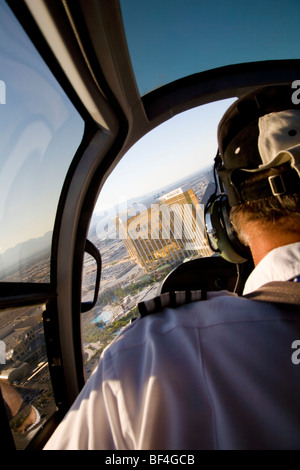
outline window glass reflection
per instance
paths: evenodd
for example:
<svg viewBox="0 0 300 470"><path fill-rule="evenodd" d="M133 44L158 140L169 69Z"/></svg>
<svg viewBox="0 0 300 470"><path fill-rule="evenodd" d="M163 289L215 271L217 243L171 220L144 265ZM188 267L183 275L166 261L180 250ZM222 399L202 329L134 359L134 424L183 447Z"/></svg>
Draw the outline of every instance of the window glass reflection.
<svg viewBox="0 0 300 470"><path fill-rule="evenodd" d="M0 0L0 189L0 280L13 281L26 281L45 282L49 281L49 262L53 227L59 197L68 168L82 138L84 127L83 121L60 87L16 20L5 2ZM42 262L41 270L31 267Z"/></svg>

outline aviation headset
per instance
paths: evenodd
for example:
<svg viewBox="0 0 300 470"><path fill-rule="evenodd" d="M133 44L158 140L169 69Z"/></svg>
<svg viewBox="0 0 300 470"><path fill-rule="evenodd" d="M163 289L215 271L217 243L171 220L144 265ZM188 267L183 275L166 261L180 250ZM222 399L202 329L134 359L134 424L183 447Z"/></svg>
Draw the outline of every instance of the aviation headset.
<svg viewBox="0 0 300 470"><path fill-rule="evenodd" d="M206 233L211 249L219 254L229 262L239 264L251 259L250 249L240 242L230 222L230 208L248 201L252 201L271 196L278 196L299 192L300 162L300 100L295 98L295 93L290 85L280 85L258 89L246 95L234 102L224 115L218 127L218 149L214 165L215 191L210 197L205 208L205 217ZM257 182L247 186L243 184L251 175L280 165L289 162L284 171L274 176L268 176L261 178Z"/></svg>

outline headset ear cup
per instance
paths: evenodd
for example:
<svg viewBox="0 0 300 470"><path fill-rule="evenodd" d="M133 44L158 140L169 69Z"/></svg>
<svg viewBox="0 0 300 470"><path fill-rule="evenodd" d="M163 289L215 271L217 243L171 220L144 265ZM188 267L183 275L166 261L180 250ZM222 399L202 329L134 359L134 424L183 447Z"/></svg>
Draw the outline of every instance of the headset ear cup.
<svg viewBox="0 0 300 470"><path fill-rule="evenodd" d="M232 228L229 216L229 205L226 195L220 195L211 204L208 210L210 214L210 219L219 253L223 258L232 263L239 264L246 262L251 256L247 251L239 241Z"/></svg>
<svg viewBox="0 0 300 470"><path fill-rule="evenodd" d="M226 231L226 235L233 251L243 260L242 263L248 260L252 259L251 251L248 247L241 243L237 235L232 226L230 218L230 208L229 204L228 197L223 195L221 200L221 204L222 208L221 210L222 220Z"/></svg>

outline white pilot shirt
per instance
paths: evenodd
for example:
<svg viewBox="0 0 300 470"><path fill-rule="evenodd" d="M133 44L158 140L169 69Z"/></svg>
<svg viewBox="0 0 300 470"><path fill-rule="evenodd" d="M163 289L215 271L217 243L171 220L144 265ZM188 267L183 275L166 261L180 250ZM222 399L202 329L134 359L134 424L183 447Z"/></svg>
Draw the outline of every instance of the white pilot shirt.
<svg viewBox="0 0 300 470"><path fill-rule="evenodd" d="M292 343L300 337L300 318L298 308L284 307L277 304L258 302L224 292L210 294L208 300L196 302L174 309L166 308L161 312L138 319L126 328L104 352L96 370L90 378L67 415L46 445L45 449L94 449L127 450L148 449L152 450L243 449L300 449L300 365L292 361Z"/></svg>
<svg viewBox="0 0 300 470"><path fill-rule="evenodd" d="M288 281L300 275L300 242L290 244L274 249L263 258L250 275L246 281L243 294L247 294L257 289L268 282L275 281Z"/></svg>

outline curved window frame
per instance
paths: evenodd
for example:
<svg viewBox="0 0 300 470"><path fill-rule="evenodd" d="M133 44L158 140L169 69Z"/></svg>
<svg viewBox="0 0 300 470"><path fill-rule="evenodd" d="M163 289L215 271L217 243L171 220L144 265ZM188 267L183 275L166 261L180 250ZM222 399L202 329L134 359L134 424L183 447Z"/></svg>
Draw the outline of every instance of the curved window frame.
<svg viewBox="0 0 300 470"><path fill-rule="evenodd" d="M207 102L239 95L245 91L262 84L294 80L299 69L299 60L257 64L239 64L205 72L186 77L152 92L141 99L137 92L123 30L119 0L105 2L78 0L78 2L44 0L39 4L45 7L39 11L35 0L26 0L19 2L8 0L15 14L25 26L27 33L84 119L86 124L84 137L70 167L63 186L57 212L52 243L51 272L50 285L30 286L16 285L11 287L7 297L3 291L1 299L3 308L9 305L46 302L45 325L52 383L56 396L58 412L32 444L31 448L39 448L74 400L85 382L81 345L80 319L82 267L87 233L94 206L101 187L115 165L140 137L175 114ZM52 51L49 22L56 27L55 38L68 45L73 66L82 72L82 82L89 93L89 102L85 103L81 87L73 79L59 48ZM101 110L102 116L91 112ZM88 12L83 8L88 3ZM40 12L49 16L41 16Z"/></svg>

